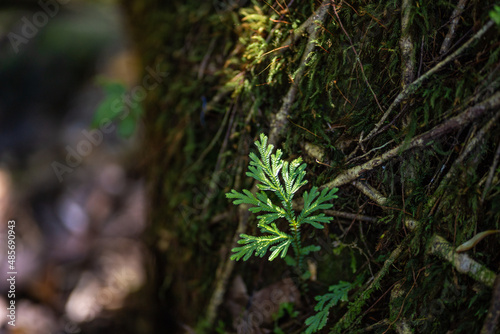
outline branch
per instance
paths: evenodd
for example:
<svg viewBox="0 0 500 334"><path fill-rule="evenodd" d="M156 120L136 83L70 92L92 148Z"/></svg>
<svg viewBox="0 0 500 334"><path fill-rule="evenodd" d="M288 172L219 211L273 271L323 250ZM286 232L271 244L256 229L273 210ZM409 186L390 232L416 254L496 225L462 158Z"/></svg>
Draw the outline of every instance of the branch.
<svg viewBox="0 0 500 334"><path fill-rule="evenodd" d="M365 74L364 69L359 56L355 48L349 35L343 26L343 25L338 14L336 9L336 5L333 5L334 12L339 22L339 24L342 30L347 37L351 46L352 49L356 57L356 61L358 64L364 80L373 96L377 105L382 112L383 110L378 100L376 95L371 86Z"/></svg>
<svg viewBox="0 0 500 334"><path fill-rule="evenodd" d="M206 316L207 322L211 328L217 316L217 310L223 300L226 291L228 280L231 275L235 265L235 261L230 260L231 253L229 250L229 254L227 260L219 265L216 276L216 285L208 306ZM237 242L239 239L241 234L245 233L249 216L250 214L249 210L250 205L246 204L240 205L238 210L239 220L237 229L234 234L230 250L239 244ZM256 193L256 187L254 183L254 188L252 189L252 193Z"/></svg>
<svg viewBox="0 0 500 334"><path fill-rule="evenodd" d="M403 143L388 151L381 155L376 157L365 163L354 167L340 174L332 181L322 186L321 188L327 187L330 188L338 187L349 183L355 180L364 173L381 165L390 159L408 150L427 145L433 140L458 129L482 116L489 110L500 106L500 92L498 92L486 100L476 105L469 108L460 114L446 121L440 125L420 135L415 137L407 144Z"/></svg>
<svg viewBox="0 0 500 334"><path fill-rule="evenodd" d="M303 33L307 31L310 35L316 27L316 21L320 21L323 22L327 11L327 7L330 1L324 0L319 9L314 13L304 22L300 26L294 30L292 30L290 34L287 38L281 45L281 46L273 50L274 51L278 51L278 49L281 54L283 52L294 43L301 37ZM268 53L272 52L272 51L268 52Z"/></svg>
<svg viewBox="0 0 500 334"><path fill-rule="evenodd" d="M338 211L334 210L324 210L324 213L333 216L348 219L363 221L372 223L376 223L377 222L377 218L363 215L345 212Z"/></svg>
<svg viewBox="0 0 500 334"><path fill-rule="evenodd" d="M389 200L374 188L367 184L363 182L357 181L353 181L352 184L359 190L368 197L374 201L381 206L384 206L387 202Z"/></svg>
<svg viewBox="0 0 500 334"><path fill-rule="evenodd" d="M434 235L430 240L427 249L427 253L437 256L451 263L456 270L461 273L466 274L490 288L492 288L496 277L495 273L477 262L466 254L462 253L458 253L454 250L454 246L442 237L438 235Z"/></svg>
<svg viewBox="0 0 500 334"><path fill-rule="evenodd" d="M481 200L484 201L491 185L497 167L500 161L500 143L499 143L496 151L492 165L491 165L489 173L485 183Z"/></svg>
<svg viewBox="0 0 500 334"><path fill-rule="evenodd" d="M366 142L377 134L379 129L393 110L404 100L410 95L414 93L427 79L447 65L459 56L477 40L484 36L487 31L495 24L492 20L489 20L479 31L452 54L441 62L437 64L423 75L405 88L396 98L373 129L365 139L361 138L359 142Z"/></svg>
<svg viewBox="0 0 500 334"><path fill-rule="evenodd" d="M290 109L294 101L298 90L299 84L304 74L309 56L313 51L315 47L315 40L317 40L318 30L316 26L311 23L309 23L306 27L309 34L309 37L298 69L295 74L292 84L288 92L284 98L280 110L272 117L270 133L269 134L269 143L277 147L278 138L283 132L287 126ZM331 1L325 0L320 7L316 14L312 15L301 27L310 20L323 22L325 19L327 11L327 4Z"/></svg>
<svg viewBox="0 0 500 334"><path fill-rule="evenodd" d="M403 0L402 4L401 33L401 37L399 42L401 51L402 63L402 85L403 89L405 88L414 81L415 55L415 51L413 45L412 37L410 33L410 19L411 9L412 5L411 0Z"/></svg>
<svg viewBox="0 0 500 334"><path fill-rule="evenodd" d="M441 55L447 53L450 47L451 43L452 40L455 34L455 30L459 20L460 16L462 13L464 9L467 2L467 0L459 0L459 2L457 6L453 12L451 18L451 23L449 27L449 30L441 47L440 52Z"/></svg>
<svg viewBox="0 0 500 334"><path fill-rule="evenodd" d="M495 279L493 291L491 301L490 307L482 328L480 334L494 334L500 317L500 275L497 275L497 278Z"/></svg>
<svg viewBox="0 0 500 334"><path fill-rule="evenodd" d="M500 112L497 112L480 130L473 138L469 140L465 148L460 154L458 158L454 161L448 172L444 177L440 183L434 194L428 202L426 206L426 212L430 214L437 201L441 196L447 186L452 179L455 175L457 170L463 165L465 160L473 150L475 150L479 143L483 140L485 136L491 132L492 128L496 125L498 120L500 117Z"/></svg>
<svg viewBox="0 0 500 334"><path fill-rule="evenodd" d="M330 333L341 333L345 329L357 323L362 318L358 316L361 312L362 308L368 299L380 284L383 278L388 272L390 267L402 253L403 245L405 245L409 237L406 237L403 241L390 255L388 259L384 263L383 267L381 269L376 275L372 281L368 286L350 305L349 309L335 325L331 330Z"/></svg>
<svg viewBox="0 0 500 334"><path fill-rule="evenodd" d="M205 318L209 327L211 328L217 316L217 311L223 300L223 298L227 289L227 285L236 263L230 259L231 255L231 249L237 247L240 235L246 231L248 221L250 214L249 209L251 205L243 204L238 207L238 225L232 239L231 246L229 249L227 257L225 260L220 261L216 271L215 280L216 284L208 305ZM240 180L238 176L243 173L243 165L240 161L239 167L237 168L234 187L236 188L240 188ZM244 145L244 136L241 136L238 151L241 152ZM256 182L254 182L251 192L255 194L257 190Z"/></svg>
<svg viewBox="0 0 500 334"><path fill-rule="evenodd" d="M373 200L382 207L388 202L388 198L384 196L374 188L368 184L360 181L352 181L353 186L354 186L368 197ZM403 218L403 222L406 228L407 228L411 231L415 230L416 227L420 225L419 221L405 214Z"/></svg>

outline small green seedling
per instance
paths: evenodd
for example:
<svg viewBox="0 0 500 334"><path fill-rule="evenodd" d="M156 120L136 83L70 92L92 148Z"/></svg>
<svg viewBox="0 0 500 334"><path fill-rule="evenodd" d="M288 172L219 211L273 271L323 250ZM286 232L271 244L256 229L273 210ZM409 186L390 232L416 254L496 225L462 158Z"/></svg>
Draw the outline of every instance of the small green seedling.
<svg viewBox="0 0 500 334"><path fill-rule="evenodd" d="M299 269L302 268L303 257L313 251L317 251L321 248L316 245L302 247L300 229L303 224L309 224L318 229L325 228L322 224L331 222L332 217L327 217L323 213L315 214L319 210L329 209L334 205L328 202L336 198L337 187L330 190L325 188L320 192L317 187L313 187L309 192L304 192L303 197L304 203L301 212L297 215L292 207L292 201L296 192L308 182L304 180L306 164L299 158L289 162L282 160L282 151L278 149L273 155L274 146L268 143L268 138L262 133L256 144L260 157L254 153L250 153L250 164L247 176L251 177L260 182L257 186L260 191L254 195L250 191L245 189L241 192L233 190L225 195L232 200L234 205L247 204L252 205L249 210L254 213L263 212L258 218L258 226L262 232L262 236L256 236L241 234L238 242L241 246L233 249L232 261L242 259L246 262L253 254L262 257L270 250L269 262L279 256L284 259L290 246L293 248ZM281 220L285 220L289 223L286 231L281 230L277 224Z"/></svg>

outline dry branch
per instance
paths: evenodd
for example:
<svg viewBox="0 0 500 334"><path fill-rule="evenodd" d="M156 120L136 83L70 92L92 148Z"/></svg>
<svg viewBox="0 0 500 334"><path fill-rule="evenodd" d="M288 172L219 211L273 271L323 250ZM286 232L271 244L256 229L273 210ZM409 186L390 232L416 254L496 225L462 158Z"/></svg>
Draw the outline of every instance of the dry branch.
<svg viewBox="0 0 500 334"><path fill-rule="evenodd" d="M381 206L385 205L387 203L388 199L375 189L367 184L363 182L357 181L353 181L352 184L359 190L364 194Z"/></svg>
<svg viewBox="0 0 500 334"><path fill-rule="evenodd" d="M227 284L235 266L235 261L230 260L230 253L225 262L218 269L216 277L216 285L208 306L206 315L206 319L210 326L212 326L217 316L217 310L223 300L227 288ZM240 205L238 210L239 220L238 226L233 237L231 244L232 247L236 247L238 239L240 238L240 234L245 233L249 216L249 210L248 212L249 205Z"/></svg>

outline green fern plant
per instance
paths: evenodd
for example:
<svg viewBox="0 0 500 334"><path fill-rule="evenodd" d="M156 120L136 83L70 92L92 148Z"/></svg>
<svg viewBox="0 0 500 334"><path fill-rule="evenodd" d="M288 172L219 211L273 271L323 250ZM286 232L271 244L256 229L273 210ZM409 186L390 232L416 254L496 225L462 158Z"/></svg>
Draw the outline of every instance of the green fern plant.
<svg viewBox="0 0 500 334"><path fill-rule="evenodd" d="M336 305L340 301L348 301L348 292L358 284L352 283L341 281L340 280L339 284L330 286L329 289L329 293L314 297L318 302L314 309L317 313L313 316L306 319L305 324L308 326L304 334L310 334L315 332L321 329L325 326L328 319L329 313L331 308Z"/></svg>
<svg viewBox="0 0 500 334"><path fill-rule="evenodd" d="M261 133L260 141L254 142L261 157L252 152L249 156L251 161L247 175L260 182L257 186L260 191L254 195L250 191L245 189L241 192L234 190L226 194L227 198L232 199L234 205L247 204L252 205L249 210L254 213L263 213L257 217L259 226L262 236L256 236L241 234L238 243L242 246L233 248L232 260L248 260L253 254L262 257L270 250L269 262L279 256L284 259L291 244L294 251L298 269L302 268L303 257L313 251L318 251L321 247L314 245L302 247L300 230L302 225L308 224L318 229L323 229L322 223L329 223L332 218L326 216L322 213L312 214L319 210L329 209L333 206L329 201L336 198L337 187L330 190L324 189L320 192L317 187L312 187L311 191L303 193L304 205L298 216L292 208L292 199L299 189L308 182L304 180L306 164L299 158L289 162L282 160L282 151L278 149L273 155L274 146L268 143L268 137ZM287 220L288 228L285 232L277 226L280 220ZM270 198L271 193L275 195L274 200Z"/></svg>

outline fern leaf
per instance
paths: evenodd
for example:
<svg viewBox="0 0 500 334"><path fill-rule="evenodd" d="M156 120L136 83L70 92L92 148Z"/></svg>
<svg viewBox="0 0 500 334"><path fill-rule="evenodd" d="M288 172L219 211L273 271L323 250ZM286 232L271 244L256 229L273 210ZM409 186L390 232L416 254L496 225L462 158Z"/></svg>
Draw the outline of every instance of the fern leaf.
<svg viewBox="0 0 500 334"><path fill-rule="evenodd" d="M331 307L335 306L340 301L348 301L348 293L355 285L348 282L340 281L339 284L330 286L329 289L330 293L320 296L316 296L315 298L318 302L314 309L317 313L313 316L306 319L305 323L308 327L305 332L306 334L310 334L315 332L321 329L326 325Z"/></svg>
<svg viewBox="0 0 500 334"><path fill-rule="evenodd" d="M308 245L310 246L303 247L301 250L301 254L305 256L312 252L316 252L320 250L321 248L320 246L314 245Z"/></svg>
<svg viewBox="0 0 500 334"><path fill-rule="evenodd" d="M305 174L306 163L301 164L302 159L300 158L293 160L289 165L286 161L282 172L282 176L285 184L286 196L287 200L291 201L295 193L301 187L307 183L307 181L303 179L306 173Z"/></svg>
<svg viewBox="0 0 500 334"><path fill-rule="evenodd" d="M272 181L268 177L268 173L266 173L266 166L264 162L260 161L260 160L253 152L249 154L251 159L250 165L248 168L249 170L246 175L255 179L260 182L259 189L262 190L268 190L275 191L276 188Z"/></svg>
<svg viewBox="0 0 500 334"><path fill-rule="evenodd" d="M286 217L285 216L285 214L280 212L278 213L272 213L261 215L257 217L259 220L259 226L263 225L267 225L280 218Z"/></svg>
<svg viewBox="0 0 500 334"><path fill-rule="evenodd" d="M250 204L255 206L259 206L260 202L251 192L245 189L243 189L243 193L240 193L233 189L230 193L226 193L226 197L230 199L235 199L233 202L234 205L245 204Z"/></svg>
<svg viewBox="0 0 500 334"><path fill-rule="evenodd" d="M257 193L256 195L252 194L249 190L243 189L243 193L240 193L233 189L230 193L226 193L226 198L234 199L233 204L237 205L242 204L249 204L254 206L249 209L250 211L255 213L265 211L278 214L278 216L283 217L285 216L285 210L282 208L274 204L267 196L264 192Z"/></svg>
<svg viewBox="0 0 500 334"><path fill-rule="evenodd" d="M257 217L259 221L258 225L263 235L261 236L240 235L241 239L237 242L241 245L232 249L233 254L230 259L237 260L242 259L247 260L254 254L262 257L270 250L269 261L279 256L283 258L287 255L288 250L291 244L297 257L297 266L302 267L303 256L320 249L319 246L310 246L303 248L301 242L300 225L306 223L320 229L324 228L322 223L328 223L332 218L326 216L322 213L311 216L314 211L331 208L332 204L326 202L335 198L336 189L319 191L317 187L313 187L309 193L305 191L304 198L304 207L297 219L291 203L295 194L308 180L304 180L306 164L299 158L289 162L282 160L283 153L279 149L273 154L274 146L269 144L266 136L262 133L259 140L255 142L259 155L250 152L250 162L247 174L259 182L257 186L261 191L253 195L249 190L243 190L241 193L233 190L225 195L232 200L235 205L248 204L252 206L249 210L254 213L264 212ZM274 222L282 218L288 220L291 236L279 230ZM268 196L267 191L273 191L281 202L279 207Z"/></svg>
<svg viewBox="0 0 500 334"><path fill-rule="evenodd" d="M256 194L256 197L259 202L259 204L258 208L253 208L252 212L269 211L267 212L285 213L283 208L280 207L274 204L268 197L266 193L265 192L261 192Z"/></svg>
<svg viewBox="0 0 500 334"><path fill-rule="evenodd" d="M307 223L313 226L318 229L323 229L324 227L319 223L328 223L334 218L332 217L325 216L322 212L321 214L313 216L306 217L302 219L301 224Z"/></svg>
<svg viewBox="0 0 500 334"><path fill-rule="evenodd" d="M298 218L299 225L302 224L307 217L313 212L317 210L322 210L331 208L333 205L329 203L324 203L338 197L334 194L338 191L338 188L334 188L330 190L326 188L319 192L317 187L313 187L309 193L306 191L303 196L304 200L304 206ZM320 215L314 217L315 218L321 218ZM312 217L308 219L311 221L313 217Z"/></svg>
<svg viewBox="0 0 500 334"><path fill-rule="evenodd" d="M260 159L253 151L249 156L251 161L250 162L249 170L246 175L255 179L261 183L256 186L261 190L269 190L275 192L281 201L287 201L286 194L278 176L280 172L287 163L281 159L282 151L278 149L275 154L271 154L274 148L274 145L267 145L268 137L261 133L260 140L255 143L260 154Z"/></svg>
<svg viewBox="0 0 500 334"><path fill-rule="evenodd" d="M261 225L261 231L269 233L271 235L258 236L260 237L243 234L240 235L241 239L237 243L244 246L232 248L232 250L235 254L231 255L231 260L238 260L242 258L246 262L255 252L255 256L263 257L267 252L270 246L274 246L270 249L272 253L269 258L270 262L281 253L281 258L285 257L291 241L291 237L277 228L276 224L268 225Z"/></svg>
<svg viewBox="0 0 500 334"><path fill-rule="evenodd" d="M275 259L280 253L281 251L281 256L279 257L283 258L286 256L288 249L291 243L291 239L288 239L281 242L277 245L271 247L270 250L272 252L269 258L269 261L271 261Z"/></svg>
<svg viewBox="0 0 500 334"><path fill-rule="evenodd" d="M315 333L317 331L321 329L325 326L328 319L329 311L325 310L326 311L321 311L317 313L317 314L306 319L305 323L308 327L305 332L307 334Z"/></svg>

